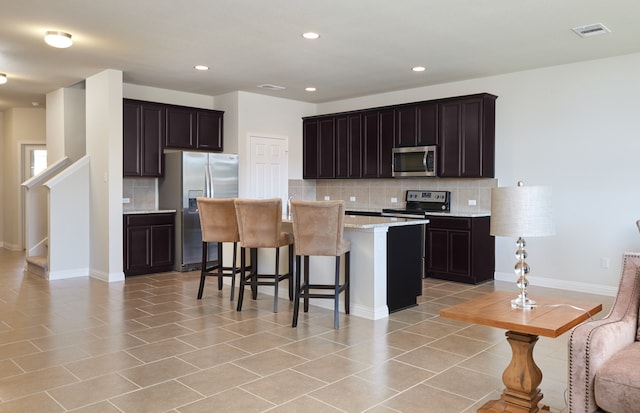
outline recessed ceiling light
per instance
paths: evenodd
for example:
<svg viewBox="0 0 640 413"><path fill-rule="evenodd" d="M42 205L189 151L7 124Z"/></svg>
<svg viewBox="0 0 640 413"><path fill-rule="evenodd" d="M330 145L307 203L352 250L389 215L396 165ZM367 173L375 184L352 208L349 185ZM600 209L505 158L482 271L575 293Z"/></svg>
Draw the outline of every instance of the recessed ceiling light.
<svg viewBox="0 0 640 413"><path fill-rule="evenodd" d="M195 69L199 71L205 71L209 70L209 67L205 65L195 65L194 68Z"/></svg>
<svg viewBox="0 0 640 413"><path fill-rule="evenodd" d="M7 83L8 79L7 80L7 75L4 73L0 73L0 84L4 84Z"/></svg>
<svg viewBox="0 0 640 413"><path fill-rule="evenodd" d="M311 40L317 39L321 36L317 33L313 32L305 32L307 33L303 33L302 36L303 38Z"/></svg>
<svg viewBox="0 0 640 413"><path fill-rule="evenodd" d="M33 101L32 104L32 106L37 107L40 105L39 102Z"/></svg>
<svg viewBox="0 0 640 413"><path fill-rule="evenodd" d="M421 66L417 66L412 68L412 71L417 72L423 72L427 69L425 67Z"/></svg>
<svg viewBox="0 0 640 413"><path fill-rule="evenodd" d="M71 34L65 32L55 31L47 31L44 38L45 42L51 46L57 48L67 48L71 46L73 42Z"/></svg>
<svg viewBox="0 0 640 413"><path fill-rule="evenodd" d="M314 87L306 87L305 90L309 92L315 92L317 89Z"/></svg>

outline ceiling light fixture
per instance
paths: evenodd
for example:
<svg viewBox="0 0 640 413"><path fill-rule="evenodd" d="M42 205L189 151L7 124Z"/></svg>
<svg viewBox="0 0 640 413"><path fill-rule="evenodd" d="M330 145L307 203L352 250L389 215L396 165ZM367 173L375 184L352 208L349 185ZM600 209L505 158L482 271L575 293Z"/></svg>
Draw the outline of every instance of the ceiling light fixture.
<svg viewBox="0 0 640 413"><path fill-rule="evenodd" d="M45 42L51 46L57 48L66 48L70 47L73 43L71 34L65 32L55 31L47 31L44 38Z"/></svg>
<svg viewBox="0 0 640 413"><path fill-rule="evenodd" d="M315 92L317 89L314 87L308 87L304 89L307 91L310 92Z"/></svg>
<svg viewBox="0 0 640 413"><path fill-rule="evenodd" d="M0 73L0 84L4 84L7 83L8 79L7 80L7 75L4 73Z"/></svg>
<svg viewBox="0 0 640 413"><path fill-rule="evenodd" d="M194 69L200 71L205 71L209 70L209 67L205 65L196 65L195 64Z"/></svg>
<svg viewBox="0 0 640 413"><path fill-rule="evenodd" d="M306 39L313 40L317 39L321 36L317 33L313 32L307 32L302 34L302 37Z"/></svg>
<svg viewBox="0 0 640 413"><path fill-rule="evenodd" d="M421 66L416 66L412 68L412 71L417 72L423 72L427 69L425 67Z"/></svg>

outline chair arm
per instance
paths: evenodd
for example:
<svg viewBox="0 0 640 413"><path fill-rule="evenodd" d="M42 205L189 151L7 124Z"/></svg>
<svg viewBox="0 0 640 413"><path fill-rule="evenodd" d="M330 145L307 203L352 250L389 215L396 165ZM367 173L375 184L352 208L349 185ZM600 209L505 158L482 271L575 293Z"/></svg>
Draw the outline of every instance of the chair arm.
<svg viewBox="0 0 640 413"><path fill-rule="evenodd" d="M635 318L627 316L617 320L606 318L595 321L587 322L574 328L569 339L569 375L568 379L569 391L569 413L590 413L599 410L595 403L593 387L595 376L598 370L610 357L623 348L635 341L637 330L637 322Z"/></svg>

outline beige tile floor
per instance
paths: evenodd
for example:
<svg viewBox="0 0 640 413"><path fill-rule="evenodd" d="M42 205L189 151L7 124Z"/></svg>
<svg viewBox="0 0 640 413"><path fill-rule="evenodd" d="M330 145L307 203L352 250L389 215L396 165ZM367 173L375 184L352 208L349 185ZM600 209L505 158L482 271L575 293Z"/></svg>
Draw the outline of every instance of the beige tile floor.
<svg viewBox="0 0 640 413"><path fill-rule="evenodd" d="M74 279L49 282L24 272L24 254L0 250L0 412L98 412L103 413L194 412L371 412L430 412L437 413L472 412L489 399L498 398L502 390L501 375L511 356L503 331L439 318L439 309L499 289L515 289L510 283L491 282L476 286L427 279L417 307L392 314L388 319L375 321L343 315L339 331L332 329L332 312L316 307L302 315L298 328L290 328L292 306L286 299L281 301L279 314L272 313L272 296L259 295L257 301L247 300L241 313L236 312L226 286L220 293L211 279L201 301L196 300L198 273L167 273L127 278L125 282L109 284L91 279ZM536 360L545 375L541 386L545 402L553 412L565 412L564 392L566 387L566 334L558 339L541 338L535 349ZM582 298L603 302L606 314L613 298L577 293ZM532 294L569 294L565 291L534 288Z"/></svg>

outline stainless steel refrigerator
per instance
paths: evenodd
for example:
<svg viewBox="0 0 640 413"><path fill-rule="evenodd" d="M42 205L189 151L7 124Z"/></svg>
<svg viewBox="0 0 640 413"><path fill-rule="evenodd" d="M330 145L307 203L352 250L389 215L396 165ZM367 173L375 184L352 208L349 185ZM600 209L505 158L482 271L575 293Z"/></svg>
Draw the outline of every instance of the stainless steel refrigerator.
<svg viewBox="0 0 640 413"><path fill-rule="evenodd" d="M196 198L201 196L220 198L238 197L238 154L196 152L166 152L165 157L165 168L164 177L159 180L159 209L176 209L175 263L173 268L177 271L189 271L201 268L202 252L202 243L199 214L197 208ZM209 243L209 261L217 260L217 248L215 243Z"/></svg>

